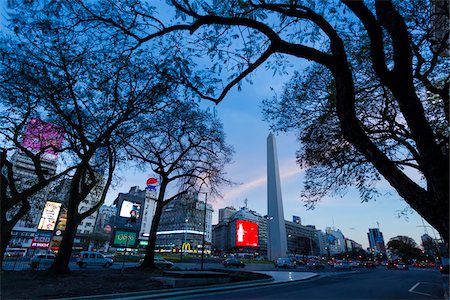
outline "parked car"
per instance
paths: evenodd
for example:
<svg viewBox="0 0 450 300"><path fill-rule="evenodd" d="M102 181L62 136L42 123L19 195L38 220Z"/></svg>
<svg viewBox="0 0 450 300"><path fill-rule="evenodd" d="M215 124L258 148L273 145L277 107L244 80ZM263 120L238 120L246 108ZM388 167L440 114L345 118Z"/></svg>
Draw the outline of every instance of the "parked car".
<svg viewBox="0 0 450 300"><path fill-rule="evenodd" d="M295 268L296 266L295 262L293 261L288 257L281 257L274 261L274 266L278 268Z"/></svg>
<svg viewBox="0 0 450 300"><path fill-rule="evenodd" d="M244 268L245 266L245 262L244 264L241 260L231 257L233 258L229 258L223 261L222 263L224 266L225 267L239 267Z"/></svg>
<svg viewBox="0 0 450 300"><path fill-rule="evenodd" d="M54 261L56 256L53 254L36 254L38 255L34 255L30 260L30 267L33 269L44 268L48 268Z"/></svg>
<svg viewBox="0 0 450 300"><path fill-rule="evenodd" d="M81 251L77 261L77 265L81 268L85 268L88 266L101 266L107 268L113 265L113 260L110 258L105 257L102 253L94 251Z"/></svg>
<svg viewBox="0 0 450 300"><path fill-rule="evenodd" d="M173 267L174 265L173 263L167 260L160 256L155 256L154 259L155 266L162 269L169 269ZM139 260L139 264L142 264L144 260L144 258L142 258Z"/></svg>
<svg viewBox="0 0 450 300"><path fill-rule="evenodd" d="M345 261L336 261L334 265L335 270L336 269L340 269L345 270L343 269L350 270L351 270L351 264L350 266L349 262Z"/></svg>
<svg viewBox="0 0 450 300"><path fill-rule="evenodd" d="M102 253L106 259L107 258L108 258L114 261L114 254L110 253Z"/></svg>

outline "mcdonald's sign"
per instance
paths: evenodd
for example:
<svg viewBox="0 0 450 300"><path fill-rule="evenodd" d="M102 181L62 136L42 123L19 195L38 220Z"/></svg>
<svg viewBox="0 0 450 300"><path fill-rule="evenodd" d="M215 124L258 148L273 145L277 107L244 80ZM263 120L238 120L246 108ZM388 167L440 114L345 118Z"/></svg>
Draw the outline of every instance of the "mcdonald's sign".
<svg viewBox="0 0 450 300"><path fill-rule="evenodd" d="M182 246L182 250L191 250L191 246L190 243L183 243Z"/></svg>

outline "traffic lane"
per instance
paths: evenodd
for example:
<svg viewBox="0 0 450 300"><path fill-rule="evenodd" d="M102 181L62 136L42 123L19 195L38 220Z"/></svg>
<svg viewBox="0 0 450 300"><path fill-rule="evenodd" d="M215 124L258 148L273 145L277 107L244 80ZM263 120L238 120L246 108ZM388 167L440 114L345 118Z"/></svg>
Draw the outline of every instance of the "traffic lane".
<svg viewBox="0 0 450 300"><path fill-rule="evenodd" d="M173 299L441 299L445 296L442 286L442 278L440 273L436 271L401 271L381 269L375 269L358 272L335 273L328 276L321 276L311 280L282 284L272 285L254 288L242 288L236 291L194 295L183 297Z"/></svg>

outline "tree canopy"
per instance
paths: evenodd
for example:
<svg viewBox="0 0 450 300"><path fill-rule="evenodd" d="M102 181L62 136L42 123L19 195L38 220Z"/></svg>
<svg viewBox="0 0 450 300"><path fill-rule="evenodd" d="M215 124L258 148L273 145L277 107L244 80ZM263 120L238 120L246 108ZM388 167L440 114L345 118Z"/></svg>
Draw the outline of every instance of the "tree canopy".
<svg viewBox="0 0 450 300"><path fill-rule="evenodd" d="M412 208L437 229L448 242L449 175L448 136L449 81L448 76L448 31L441 27L448 22L448 9L440 7L446 2L432 1L431 6L422 1L376 1L372 2L339 0L315 1L213 1L173 1L169 3L175 8L178 19L164 22L155 18L154 10L130 2L120 9L102 1L96 6L90 6L80 18L87 21L115 28L118 35L131 37L136 49L157 37L164 37L166 49L173 54L171 70L175 70L189 91L201 98L220 103L229 91L258 68L269 62L268 67L283 72L290 61L289 55L316 63L301 76L298 72L287 86L285 96L273 102L266 116L281 130L292 128L299 131L299 139L304 143L298 153L299 164L309 168L303 195L311 206L329 191L344 191L349 186L357 186L364 201L370 200L375 191L375 184L382 176Z"/></svg>
<svg viewBox="0 0 450 300"><path fill-rule="evenodd" d="M392 238L391 238L387 244L387 248L392 251L395 255L399 256L403 261L408 262L412 259L418 259L421 254L421 250L417 246L417 245L413 239L407 236L397 236Z"/></svg>

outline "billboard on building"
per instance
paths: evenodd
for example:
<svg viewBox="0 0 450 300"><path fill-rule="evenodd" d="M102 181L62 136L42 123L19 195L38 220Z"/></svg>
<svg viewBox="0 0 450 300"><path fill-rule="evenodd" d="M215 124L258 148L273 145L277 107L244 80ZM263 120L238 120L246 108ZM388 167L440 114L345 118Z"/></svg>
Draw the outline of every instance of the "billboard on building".
<svg viewBox="0 0 450 300"><path fill-rule="evenodd" d="M47 231L37 231L34 236L31 244L30 248L35 249L47 249L49 248L52 237L52 232Z"/></svg>
<svg viewBox="0 0 450 300"><path fill-rule="evenodd" d="M236 246L258 247L258 227L257 223L243 220L237 220L236 223Z"/></svg>
<svg viewBox="0 0 450 300"><path fill-rule="evenodd" d="M139 219L140 215L141 208L141 204L125 200L122 203L121 209L120 212L120 217L128 218L132 218Z"/></svg>
<svg viewBox="0 0 450 300"><path fill-rule="evenodd" d="M47 159L56 159L58 154L57 150L61 149L61 146L64 138L65 132L63 128L53 124L45 122L38 118L32 118L28 124L24 135L22 141L22 145L27 148L34 151L38 152L43 150L43 157Z"/></svg>
<svg viewBox="0 0 450 300"><path fill-rule="evenodd" d="M38 227L38 229L43 230L47 230L52 231L55 229L56 223L61 206L61 203L47 201L44 208Z"/></svg>

